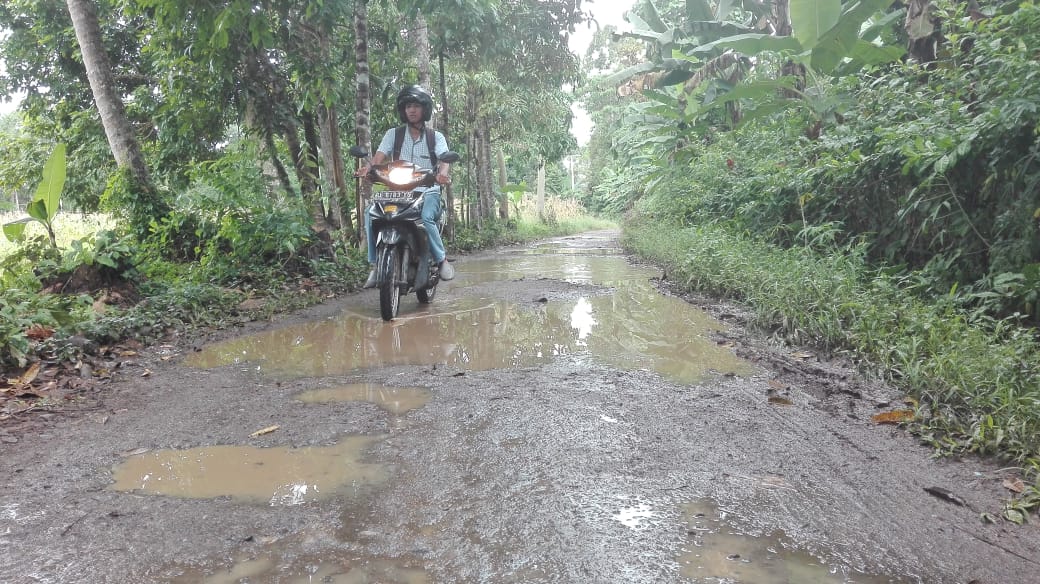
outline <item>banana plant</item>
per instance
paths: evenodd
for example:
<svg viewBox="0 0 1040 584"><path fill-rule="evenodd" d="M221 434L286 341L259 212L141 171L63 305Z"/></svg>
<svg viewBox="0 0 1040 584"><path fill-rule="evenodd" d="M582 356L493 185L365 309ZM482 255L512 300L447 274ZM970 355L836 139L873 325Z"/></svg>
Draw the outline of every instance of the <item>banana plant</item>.
<svg viewBox="0 0 1040 584"><path fill-rule="evenodd" d="M45 228L52 247L57 247L53 221L59 210L60 196L63 189L66 177L66 146L58 143L44 167L42 179L36 190L34 197L25 207L29 217L3 224L3 233L12 242L24 240L25 230L29 222L36 221L42 224Z"/></svg>
<svg viewBox="0 0 1040 584"><path fill-rule="evenodd" d="M788 29L786 20L782 22L760 2L721 1L714 12L706 0L688 0L685 25L670 28L660 17L651 0L643 0L627 17L635 30L623 34L653 43L655 59L619 72L605 81L614 82L653 72L657 89L684 83L676 102L685 123L691 123L709 110L724 105L732 110L741 99L757 104L759 115L789 107L791 100L782 96L796 96L819 121L835 104L821 93L805 90L799 80L789 76L744 82L757 56L774 54L799 65L815 77L851 75L863 67L895 61L905 52L902 46L887 46L879 42L882 31L902 16L902 10L884 14L864 27L865 23L892 5L894 0L854 0L842 4L841 0L789 0L790 36L775 34ZM706 81L714 84L700 104L687 103L688 97ZM726 20L733 13L748 17L743 25Z"/></svg>

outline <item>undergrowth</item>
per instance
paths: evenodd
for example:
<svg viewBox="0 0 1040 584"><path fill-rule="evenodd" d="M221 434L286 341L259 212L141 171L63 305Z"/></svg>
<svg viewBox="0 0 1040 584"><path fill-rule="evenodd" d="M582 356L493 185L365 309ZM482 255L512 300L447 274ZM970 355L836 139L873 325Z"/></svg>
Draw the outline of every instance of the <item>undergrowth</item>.
<svg viewBox="0 0 1040 584"><path fill-rule="evenodd" d="M970 314L951 302L926 303L902 289L898 279L869 267L856 247L821 254L808 247L781 248L713 225L662 229L659 223L635 220L625 225L624 244L641 255L666 266L671 279L685 288L740 301L753 309L753 325L775 332L787 341L848 354L902 390L918 404L913 431L941 454L976 453L995 457L1021 467L1034 486L1031 491L1009 503L1004 516L1015 521L1040 508L1040 346L1033 332L1010 319L994 320Z"/></svg>

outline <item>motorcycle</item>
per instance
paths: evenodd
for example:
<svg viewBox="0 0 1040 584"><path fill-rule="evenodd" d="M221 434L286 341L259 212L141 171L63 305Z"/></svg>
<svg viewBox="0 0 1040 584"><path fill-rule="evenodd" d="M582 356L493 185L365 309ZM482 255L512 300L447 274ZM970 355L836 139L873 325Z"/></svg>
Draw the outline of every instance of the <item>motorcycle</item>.
<svg viewBox="0 0 1040 584"><path fill-rule="evenodd" d="M415 292L420 303L428 304L433 301L439 281L439 267L434 264L425 227L422 221L423 193L425 188L435 185L435 170L422 168L406 161L393 161L386 164L372 165L366 178L372 183L385 186L386 190L374 192L368 212L376 238L376 261L375 270L379 292L381 317L386 321L392 320L398 313L401 295ZM351 155L359 159L367 159L369 153L358 145L350 148ZM449 164L459 161L459 153L448 152L438 159ZM444 217L443 205L436 227L443 231Z"/></svg>

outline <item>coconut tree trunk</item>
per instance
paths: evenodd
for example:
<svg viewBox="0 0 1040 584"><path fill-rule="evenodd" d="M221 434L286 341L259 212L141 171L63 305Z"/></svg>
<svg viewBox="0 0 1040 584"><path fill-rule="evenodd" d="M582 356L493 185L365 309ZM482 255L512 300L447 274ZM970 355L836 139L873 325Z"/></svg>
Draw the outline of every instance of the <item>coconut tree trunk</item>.
<svg viewBox="0 0 1040 584"><path fill-rule="evenodd" d="M372 143L370 113L371 107L370 70L368 58L367 0L355 0L354 5L354 18L356 74L356 90L355 111L356 143L368 151ZM359 247L364 250L367 240L363 231L363 201L370 197L371 188L367 181L355 179L355 205L357 232Z"/></svg>
<svg viewBox="0 0 1040 584"><path fill-rule="evenodd" d="M104 48L99 20L93 0L67 0L67 6L81 51L88 79L109 145L118 166L129 170L137 196L151 198L150 205L134 206L145 212L156 212L162 207L152 186L149 171L118 91L110 62Z"/></svg>
<svg viewBox="0 0 1040 584"><path fill-rule="evenodd" d="M499 217L504 221L509 221L509 199L506 192L507 178L505 159L503 152L500 148L497 152L497 157L499 182Z"/></svg>
<svg viewBox="0 0 1040 584"><path fill-rule="evenodd" d="M450 104L448 97L444 61L444 54L442 50L438 56L439 77L442 111L441 122L439 126L446 138L449 136ZM455 231L455 203L453 186L449 184L445 188L445 206L447 214L445 228L445 232L449 240L453 240ZM449 148L451 143L449 140Z"/></svg>
<svg viewBox="0 0 1040 584"><path fill-rule="evenodd" d="M414 35L418 74L418 81L419 85L429 90L432 90L432 84L430 50L428 26L424 17L421 13L416 17Z"/></svg>

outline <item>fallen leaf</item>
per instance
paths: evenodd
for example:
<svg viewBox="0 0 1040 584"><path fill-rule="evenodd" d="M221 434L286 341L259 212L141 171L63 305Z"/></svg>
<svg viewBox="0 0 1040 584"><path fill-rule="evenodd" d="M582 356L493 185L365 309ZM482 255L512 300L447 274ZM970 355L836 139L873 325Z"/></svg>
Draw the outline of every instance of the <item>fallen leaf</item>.
<svg viewBox="0 0 1040 584"><path fill-rule="evenodd" d="M150 448L146 448L142 447L143 448L138 448L134 450L129 451L120 453L120 456L125 458L127 457L140 455L150 451Z"/></svg>
<svg viewBox="0 0 1040 584"><path fill-rule="evenodd" d="M787 406L793 405L793 403L790 399L778 396L770 396L768 399L768 403L776 405L780 405Z"/></svg>
<svg viewBox="0 0 1040 584"><path fill-rule="evenodd" d="M892 411L879 413L872 416L872 420L876 423L881 424L898 424L913 421L915 418L915 413L911 410L894 410Z"/></svg>
<svg viewBox="0 0 1040 584"><path fill-rule="evenodd" d="M813 357L814 355L810 353L804 352L795 352L791 354L791 355L796 358L801 359L808 359Z"/></svg>
<svg viewBox="0 0 1040 584"><path fill-rule="evenodd" d="M142 372L141 377L148 377L153 373L148 369L146 369Z"/></svg>
<svg viewBox="0 0 1040 584"><path fill-rule="evenodd" d="M118 354L123 357L127 357L136 356L138 355L138 352L133 350L121 350Z"/></svg>
<svg viewBox="0 0 1040 584"><path fill-rule="evenodd" d="M278 425L274 425L257 431L249 435L253 438L271 433L279 429L281 427Z"/></svg>
<svg viewBox="0 0 1040 584"><path fill-rule="evenodd" d="M54 335L54 331L52 328L37 324L34 324L25 331L25 336L36 341L48 339Z"/></svg>
<svg viewBox="0 0 1040 584"><path fill-rule="evenodd" d="M774 379L769 379L768 384L771 388L781 390L787 389L788 387L787 385L779 381Z"/></svg>
<svg viewBox="0 0 1040 584"><path fill-rule="evenodd" d="M23 387L27 386L32 383L40 373L41 366L40 362L36 362L25 371L12 385Z"/></svg>
<svg viewBox="0 0 1040 584"><path fill-rule="evenodd" d="M1002 482L1003 486L1009 490L1016 493L1023 493L1026 489L1024 482L1020 479L1016 477L1007 477Z"/></svg>

